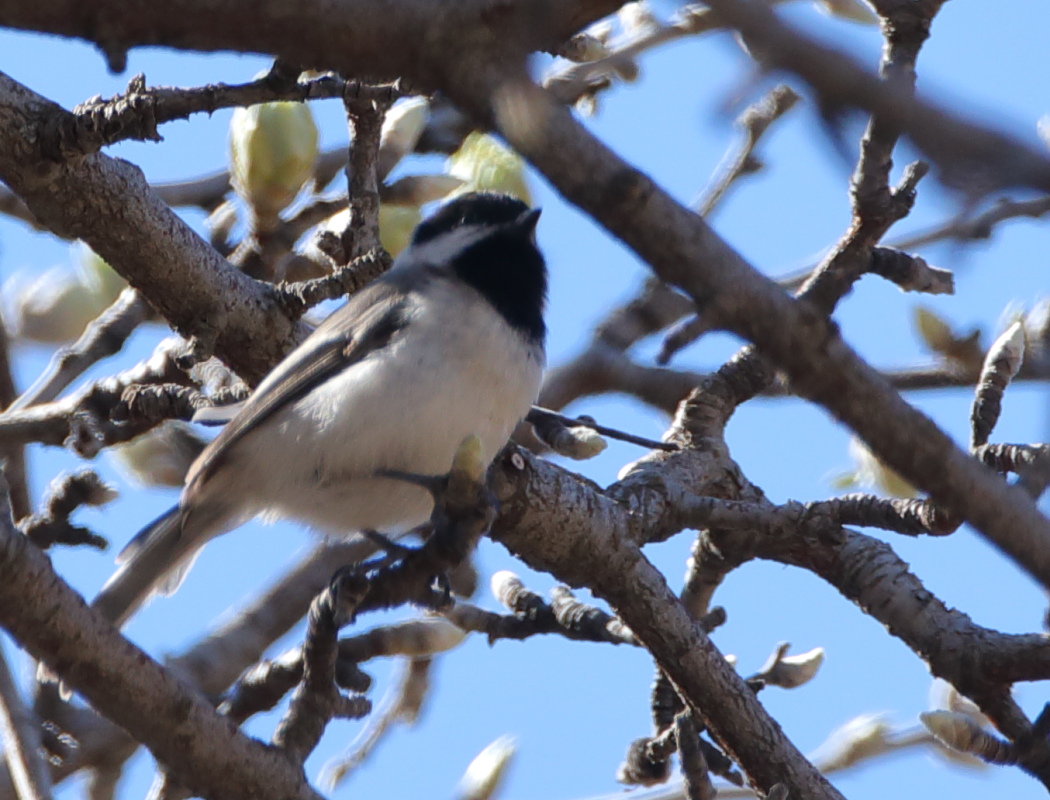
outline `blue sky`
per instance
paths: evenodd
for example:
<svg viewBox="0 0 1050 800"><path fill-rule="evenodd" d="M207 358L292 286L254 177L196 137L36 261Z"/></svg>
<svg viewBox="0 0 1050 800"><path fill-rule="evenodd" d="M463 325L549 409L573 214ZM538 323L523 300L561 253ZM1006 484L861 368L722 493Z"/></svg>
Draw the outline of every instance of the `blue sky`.
<svg viewBox="0 0 1050 800"><path fill-rule="evenodd" d="M417 729L398 731L337 796L446 797L478 750L503 733L516 735L519 749L503 798L581 798L620 791L613 774L630 740L647 733L650 662L640 651L547 639L490 646L476 638L440 660L428 709ZM828 659L816 681L795 691L767 690L761 699L803 751L815 749L832 729L861 713L885 712L904 725L926 706L930 676L916 656L818 578L780 565L754 562L732 574L716 595L730 619L713 637L723 652L737 654L743 672L755 671L778 641L789 640L797 651L823 646ZM617 151L686 203L704 187L734 135L725 102L746 83L749 66L730 37L721 35L680 41L643 57L638 82L609 91L589 125ZM711 220L717 231L758 269L775 276L809 263L840 236L848 221L847 181L852 164L834 151L808 100L778 124L762 145L766 171L739 184ZM916 304L927 305L961 328L979 326L990 336L1009 303L1031 305L1050 288L1045 266L1050 237L1045 225L1022 220L1001 226L991 241L962 248L944 244L922 252L929 261L957 272L954 297L919 298L870 277L861 282L835 315L847 340L876 366L905 366L929 361L910 321ZM1050 6L1034 0L992 6L961 0L945 5L919 61L920 91L1034 142L1036 121L1050 110L1045 83ZM544 210L538 236L552 270L550 362L557 364L586 344L595 321L615 302L628 298L646 274L643 264L534 176L534 197ZM160 657L195 640L209 622L279 574L311 544L312 536L292 528L251 525L209 545L178 595L149 605L128 627L128 635ZM850 469L847 431L820 410L797 399L752 401L733 418L726 436L734 459L774 502L832 497L831 475ZM110 76L100 55L83 43L0 32L0 69L68 108L95 94L110 96L141 70L151 84L189 85L248 79L268 63L260 57L201 56L157 50L133 50L125 75ZM1039 631L1047 598L1028 578L965 528L949 538L912 540L882 533L935 595L989 627L1016 632ZM1016 770L958 771L915 751L856 771L836 782L850 798L1041 796L1039 785ZM225 165L228 111L164 126L164 144L121 144L110 152L136 162L154 182L191 177ZM103 511L83 511L78 518L119 545L177 498L174 492L145 491L128 482L105 454L92 464L121 489L121 499ZM69 245L0 218L0 277L74 263ZM995 441L1047 441L1050 417L1045 388L1019 385L1008 392ZM789 5L789 16L872 67L881 48L877 31L829 20L802 2ZM659 436L667 420L627 398L587 399L571 409L642 435ZM969 390L943 390L908 397L961 443L968 437ZM79 590L91 596L112 570L111 554L63 550L53 556L57 568ZM914 213L893 235L930 225L956 213L959 204L927 178ZM740 342L716 334L681 354L675 364L701 370L716 367ZM640 451L614 442L600 458L572 468L605 485ZM72 454L38 447L29 456L35 496L58 471L79 466ZM513 568L540 592L553 585L551 577L529 573L498 546L485 543L478 558L484 573ZM691 537L687 533L646 552L678 587ZM358 732L360 722L332 724L307 768L311 777ZM323 146L344 142L347 131L338 102L314 104ZM22 347L17 351L18 385L27 387L49 356L43 347ZM120 796L142 795L152 775L150 759L141 752L132 763ZM157 327L138 332L120 363L142 357L164 333ZM1031 713L1050 698L1044 686L1020 686L1016 696ZM367 665L377 679L376 700L390 684L392 664ZM248 728L268 739L276 720L266 715ZM845 127L851 152L863 121L857 118ZM402 614L360 619L358 631ZM640 345L638 358L651 359L657 343ZM109 361L88 377L117 370ZM200 228L200 214L186 214Z"/></svg>

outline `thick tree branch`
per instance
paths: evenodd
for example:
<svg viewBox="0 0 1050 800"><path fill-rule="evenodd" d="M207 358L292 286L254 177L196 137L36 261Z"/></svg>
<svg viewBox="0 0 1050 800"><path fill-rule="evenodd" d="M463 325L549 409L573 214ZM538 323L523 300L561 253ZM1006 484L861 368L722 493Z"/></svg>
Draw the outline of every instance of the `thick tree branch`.
<svg viewBox="0 0 1050 800"><path fill-rule="evenodd" d="M502 513L491 534L532 567L550 572L571 585L586 585L605 600L655 658L684 696L694 703L714 736L764 791L783 780L796 795L809 798L836 798L840 796L790 742L758 702L754 694L735 673L632 540L627 510L547 463L527 458L520 451L507 454L496 466Z"/></svg>
<svg viewBox="0 0 1050 800"><path fill-rule="evenodd" d="M936 676L944 677L965 693L978 699L1003 693L1012 683L1050 678L1050 640L1040 634L1023 635L1005 634L976 625L967 615L948 607L929 592L885 542L845 529L827 530L819 525L807 531L792 524L716 532L701 538L731 568L755 557L803 567L828 581L922 657ZM501 511L492 535L532 567L550 572L571 585L587 584L605 598L689 698L700 705L709 691L727 692L727 686L697 694L697 677L681 674L694 668L676 649L673 662L664 660L671 641L652 642L644 632L651 629L647 615L667 614L661 620L661 631L677 630L663 601L652 609L648 605L646 583L634 582L643 572L627 542L639 531L663 530L666 523L634 506L611 502L608 496L551 464L529 457L519 451L498 462ZM750 774L755 748L743 755L729 746L732 753ZM710 707L702 708L707 722L718 738L722 736ZM619 574L615 586L608 587L606 571ZM675 505L668 503L664 513L675 516ZM657 509L660 504L651 500L644 508ZM737 709L729 719L741 720Z"/></svg>
<svg viewBox="0 0 1050 800"><path fill-rule="evenodd" d="M1009 486L964 454L930 419L904 402L885 380L842 341L833 325L807 305L792 301L776 285L755 271L697 216L681 206L643 174L631 168L583 129L565 110L529 83L506 83L495 100L505 134L569 200L580 206L644 258L661 278L683 289L724 327L754 341L764 354L789 374L795 393L817 402L859 434L882 461L951 510L957 512L1044 585L1050 587L1050 523L1021 490ZM476 86L471 96L480 101L481 93Z"/></svg>
<svg viewBox="0 0 1050 800"><path fill-rule="evenodd" d="M266 649L277 639L288 632L305 614L313 597L328 583L332 574L338 567L363 560L374 552L374 545L359 538L349 543L320 547L221 628L210 632L183 654L165 661L168 668L209 696L217 696L226 690L242 672L261 659ZM70 734L77 744L60 763L52 766L52 779L57 783L82 769L115 770L140 747L125 731L90 710L65 703L50 704L44 696L36 704L45 707L40 712ZM14 800L9 773L0 776L0 799Z"/></svg>
<svg viewBox="0 0 1050 800"><path fill-rule="evenodd" d="M185 180L151 184L152 191L164 202L173 207L196 207L209 212L215 210L224 200L231 188L229 170L219 170L209 174ZM471 128L468 120L439 95L431 99L431 113L415 152L451 153L455 151ZM322 151L318 156L314 170L314 180L319 189L325 188L345 167L346 146L338 146ZM293 217L289 224L292 233L298 235L341 208L345 201L319 201L311 207ZM20 199L4 187L0 185L0 213L25 222L37 229L44 229ZM392 183L380 185L380 199L391 202L404 201L404 193L412 189L416 176L407 176ZM404 154L380 148L378 174L381 179L387 176Z"/></svg>
<svg viewBox="0 0 1050 800"><path fill-rule="evenodd" d="M444 77L443 63L454 53L457 60L470 60L470 50L503 50L510 58L538 50L553 50L586 25L618 9L624 0L530 0L476 0L436 5L425 0L403 0L392 5L388 0L361 0L341 7L317 0L295 3L294 14L285 0L259 0L248 3L216 3L205 0L177 0L160 6L147 0L105 0L86 6L77 0L34 5L20 0L0 2L0 25L82 38L96 43L116 70L122 70L128 48L153 45L195 50L234 50L278 55L288 62L314 68L333 68L346 75L365 75L392 80L402 75L433 89Z"/></svg>
<svg viewBox="0 0 1050 800"><path fill-rule="evenodd" d="M509 62L533 50L552 50L584 26L617 9L622 3L617 0L576 0L570 3L480 0L437 6L422 0L401 0L392 9L389 0L362 0L338 9L318 0L297 3L293 15L284 0L262 0L247 5L237 2L217 4L203 0L175 0L159 6L147 1L97 0L88 7L76 0L33 4L24 0L0 1L0 25L77 37L95 42L115 66L121 69L127 48L152 44L205 51L229 49L278 55L292 63L385 79L407 78L424 87L450 89L450 67L478 69L475 59L483 50L502 53ZM765 5L731 0L715 0L709 4L723 22L737 28L759 45L771 65L795 72L817 90L827 109L857 108L880 115L886 124L904 133L939 166L948 181L980 193L1015 185L1050 191L1050 159L1032 147L999 132L966 121L923 100L906 96L859 67L853 60L821 44L780 20ZM420 46L406 49L397 43L413 41Z"/></svg>
<svg viewBox="0 0 1050 800"><path fill-rule="evenodd" d="M140 170L127 162L97 154L61 162L42 150L40 132L69 114L0 73L0 176L26 203L40 221L61 235L83 239L157 309L183 336L215 336L215 353L249 382L256 382L287 352L305 336L308 328L284 318L268 289L233 268L151 192Z"/></svg>
<svg viewBox="0 0 1050 800"><path fill-rule="evenodd" d="M885 542L853 531L844 530L844 537L837 541L812 537L773 537L765 542L749 537L756 556L800 566L817 574L883 624L927 662L933 675L946 679L963 693L976 698L1002 692L1014 682L1044 680L1050 677L1050 640L1042 634L1003 634L975 625L966 614L948 607L929 592Z"/></svg>
<svg viewBox="0 0 1050 800"><path fill-rule="evenodd" d="M171 675L90 610L82 599L57 576L45 555L16 531L8 518L0 519L0 623L32 657L42 660L95 707L133 734L201 796L235 798L317 798L298 770L280 754L243 735L220 717L202 696Z"/></svg>

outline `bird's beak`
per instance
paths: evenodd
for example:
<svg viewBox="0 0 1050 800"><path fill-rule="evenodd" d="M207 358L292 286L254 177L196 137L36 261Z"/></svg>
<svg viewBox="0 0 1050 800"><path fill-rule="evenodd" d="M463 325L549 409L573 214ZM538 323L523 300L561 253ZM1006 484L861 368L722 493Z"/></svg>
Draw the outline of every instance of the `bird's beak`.
<svg viewBox="0 0 1050 800"><path fill-rule="evenodd" d="M522 213L513 224L523 235L535 243L535 229L541 214L541 209L530 209Z"/></svg>

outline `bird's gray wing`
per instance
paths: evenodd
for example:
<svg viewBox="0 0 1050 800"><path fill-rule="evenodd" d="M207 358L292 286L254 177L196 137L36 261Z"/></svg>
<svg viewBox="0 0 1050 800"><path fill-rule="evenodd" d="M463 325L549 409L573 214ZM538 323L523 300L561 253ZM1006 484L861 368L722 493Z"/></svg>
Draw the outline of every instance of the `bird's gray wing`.
<svg viewBox="0 0 1050 800"><path fill-rule="evenodd" d="M377 282L358 293L345 305L330 316L303 344L276 367L217 436L200 455L189 471L183 497L206 481L227 455L231 447L280 409L297 400L326 379L389 344L406 323L406 297L398 287L388 282Z"/></svg>
<svg viewBox="0 0 1050 800"><path fill-rule="evenodd" d="M286 404L293 402L331 375L387 345L404 324L405 295L385 282L365 289L335 313L265 379L218 436L202 453L191 468L183 496L200 486L222 462L231 447ZM156 590L169 594L178 586L207 537L184 534L185 508L177 505L137 534L122 551L117 560L121 566L105 585L92 603L93 607L116 625L121 625ZM222 517L227 509L220 507L205 512ZM208 523L198 518L197 524L206 530Z"/></svg>

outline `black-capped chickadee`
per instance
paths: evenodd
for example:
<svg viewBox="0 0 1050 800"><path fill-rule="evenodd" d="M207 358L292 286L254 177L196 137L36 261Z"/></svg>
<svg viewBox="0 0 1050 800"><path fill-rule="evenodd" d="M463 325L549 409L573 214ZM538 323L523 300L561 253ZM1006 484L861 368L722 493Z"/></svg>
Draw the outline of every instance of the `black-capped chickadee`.
<svg viewBox="0 0 1050 800"><path fill-rule="evenodd" d="M546 267L533 235L539 212L506 195L473 192L452 200L417 227L411 243L388 272L351 298L272 371L190 468L179 504L136 535L117 559L121 565L93 602L93 607L120 626L153 591L173 591L204 543L259 515L297 520L328 534L339 535L370 529L399 534L428 520L433 502L426 490L401 480L375 476L381 469L433 475L448 471L459 444L472 433L480 439L483 463L490 463L537 397L544 363Z"/></svg>

